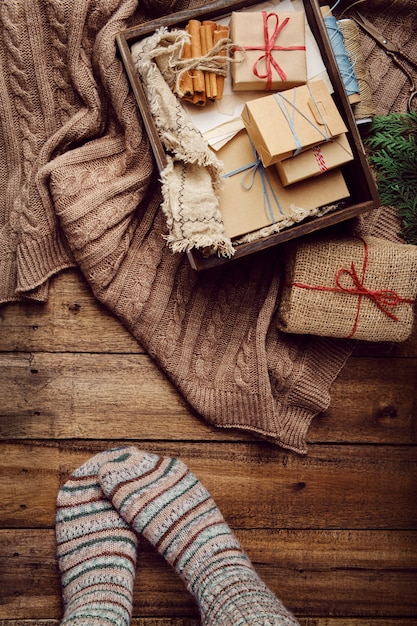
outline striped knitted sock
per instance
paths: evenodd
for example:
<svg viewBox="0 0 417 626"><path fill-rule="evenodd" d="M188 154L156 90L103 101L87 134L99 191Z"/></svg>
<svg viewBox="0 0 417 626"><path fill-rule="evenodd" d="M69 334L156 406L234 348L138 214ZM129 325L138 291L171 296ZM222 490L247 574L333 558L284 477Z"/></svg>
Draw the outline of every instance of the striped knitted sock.
<svg viewBox="0 0 417 626"><path fill-rule="evenodd" d="M136 451L123 460L115 460L102 466L99 471L99 479L104 492L127 522L138 532L148 539L174 568L198 602L203 624L213 626L236 626L246 624L261 626L289 625L294 626L297 622L261 580L206 489L181 461Z"/></svg>
<svg viewBox="0 0 417 626"><path fill-rule="evenodd" d="M74 472L66 484L60 489L57 499L56 532L58 561L61 575L64 605L65 610L62 625L81 626L106 626L111 625L122 626L130 624L132 608L132 598L136 559L137 536L105 497L102 491L97 474L100 465L114 459L121 458L128 448L110 450L98 454Z"/></svg>

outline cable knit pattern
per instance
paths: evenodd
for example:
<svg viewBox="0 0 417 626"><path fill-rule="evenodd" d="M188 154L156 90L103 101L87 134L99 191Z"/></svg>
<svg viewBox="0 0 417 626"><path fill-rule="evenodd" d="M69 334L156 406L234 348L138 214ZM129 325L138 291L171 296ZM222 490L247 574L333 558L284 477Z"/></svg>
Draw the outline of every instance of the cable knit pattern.
<svg viewBox="0 0 417 626"><path fill-rule="evenodd" d="M69 45L65 12L65 3L47 0L46 5L48 18L51 29L50 43L52 72L51 77L55 85L56 111L62 126L69 120L76 110L77 104L77 100L76 93L72 87L69 71L67 53Z"/></svg>
<svg viewBox="0 0 417 626"><path fill-rule="evenodd" d="M30 176L35 159L40 146L45 139L44 121L41 114L40 107L36 106L38 98L36 87L30 77L34 75L33 59L30 54L30 50L24 42L27 36L24 22L25 14L25 9L21 2L14 2L8 1L3 4L2 9L6 19L4 32L5 42L8 53L8 63L10 87L12 92L12 99L18 118L22 139L22 173L26 178ZM26 180L26 188L28 187L28 181Z"/></svg>
<svg viewBox="0 0 417 626"><path fill-rule="evenodd" d="M51 67L49 55L44 54L50 43L50 31L44 3L40 2L29 3L24 0L6 0L0 4L0 15L2 31L0 52L1 80L1 125L4 133L2 151L5 156L5 170L2 174L1 189L1 205L2 209L0 242L7 244L0 246L1 302L27 297L43 301L47 296L48 276L74 264L71 252L59 229L49 194L42 175L42 169L49 159L53 148L51 139L60 127L61 120L56 115L55 90L51 83Z"/></svg>
<svg viewBox="0 0 417 626"><path fill-rule="evenodd" d="M362 42L363 52L369 73L372 78L373 99L377 115L385 115L388 111L405 112L409 93L410 83L406 76L396 66L393 62L389 61L385 52L381 47L377 47L369 37L363 37ZM370 14L372 21L384 34L387 38L396 43L401 50L408 51L411 57L416 59L416 20L417 2L413 0L406 2L388 2L374 1L375 11ZM395 11L399 11L395 19L392 18Z"/></svg>
<svg viewBox="0 0 417 626"><path fill-rule="evenodd" d="M331 385L353 348L353 341L283 335L276 327L275 318L283 260L280 246L206 272L196 273L182 254L173 254L166 244L167 231L160 190L149 142L122 64L116 52L115 36L119 31L173 8L173 0L148 1L139 4L136 0L3 0L0 4L0 140L3 157L0 163L0 303L24 299L47 300L49 278L64 268L78 264L98 299L118 316L198 413L214 426L247 430L292 450L305 454L307 429L315 415L329 406ZM371 73L378 115L404 110L409 91L406 78L369 37L363 35L363 51ZM412 57L417 58L415 1L369 0L361 10ZM356 232L370 232L395 241L399 221L391 209L385 208L356 220ZM187 0L175 3L184 9Z"/></svg>

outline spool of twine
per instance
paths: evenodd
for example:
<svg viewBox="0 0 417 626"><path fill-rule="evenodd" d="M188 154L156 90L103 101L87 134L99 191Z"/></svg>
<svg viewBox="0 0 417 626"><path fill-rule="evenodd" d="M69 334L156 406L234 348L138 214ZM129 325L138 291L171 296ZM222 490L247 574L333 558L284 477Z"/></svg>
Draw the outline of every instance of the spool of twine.
<svg viewBox="0 0 417 626"><path fill-rule="evenodd" d="M352 19L342 19L337 22L344 39L344 44L351 64L354 69L356 77L358 82L361 101L352 105L353 112L356 120L358 121L372 118L375 114L375 109L372 98L372 94L370 78L363 56L360 43L360 35L358 26Z"/></svg>
<svg viewBox="0 0 417 626"><path fill-rule="evenodd" d="M330 6L326 5L321 7L321 11L328 35L336 60L348 99L352 105L360 101L360 96L359 87L355 72L346 49L343 34L340 28L337 20L332 13Z"/></svg>

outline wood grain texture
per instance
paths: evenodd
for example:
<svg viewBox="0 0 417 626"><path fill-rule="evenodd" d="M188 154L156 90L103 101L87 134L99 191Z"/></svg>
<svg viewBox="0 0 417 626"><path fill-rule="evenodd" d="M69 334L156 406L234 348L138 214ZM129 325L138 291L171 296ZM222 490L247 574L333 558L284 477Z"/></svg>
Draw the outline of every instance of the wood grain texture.
<svg viewBox="0 0 417 626"><path fill-rule="evenodd" d="M48 304L14 304L0 308L1 368L0 438L49 438L61 439L77 437L96 438L99 431L101 437L152 439L166 436L166 419L169 419L169 438L192 439L218 439L231 438L229 432L214 428L196 415L121 323L96 301L85 281L78 272L71 270L56 277L52 284ZM358 342L355 353L334 383L330 409L313 420L308 439L315 442L352 442L414 444L417 439L415 415L417 411L417 327L412 337L402 344L373 344ZM248 434L233 433L233 438L252 439ZM114 420L117 411L124 420Z"/></svg>
<svg viewBox="0 0 417 626"><path fill-rule="evenodd" d="M55 439L82 438L120 438L154 439L163 438L194 440L209 439L223 440L230 432L214 427L194 413L165 376L146 354L14 352L2 352L0 356L2 402L0 408L0 439L17 438L31 439L50 437ZM417 358L356 358L350 359L332 386L331 403L329 409L314 420L308 436L311 442L352 442L414 444L417 440L415 417L417 406L416 391L417 383ZM233 433L233 437L245 440L252 439L248 433Z"/></svg>
<svg viewBox="0 0 417 626"><path fill-rule="evenodd" d="M133 337L109 311L96 300L84 278L77 270L67 270L55 277L51 284L47 303L12 303L0 309L1 351L32 352L102 352L104 347L107 353L143 353L143 349Z"/></svg>
<svg viewBox="0 0 417 626"><path fill-rule="evenodd" d="M410 549L416 538L415 532L280 530L264 530L257 530L255 539L253 530L240 530L236 533L259 573L271 589L298 615L308 616L322 613L334 616L377 616L381 614L406 617L416 611L417 557ZM54 557L55 539L53 530L34 530L30 535L22 529L0 531L1 562L3 601L0 611L0 618L34 618L59 617L61 609L59 598L59 578ZM139 616L168 617L198 616L196 606L178 577L146 541L140 541L134 596L134 613Z"/></svg>
<svg viewBox="0 0 417 626"><path fill-rule="evenodd" d="M51 283L48 302L44 304L38 303L14 303L0 307L1 351L43 352L70 352L143 353L143 349L133 337L111 313L96 300L83 276L75 268L63 272L55 277ZM417 326L412 335L407 341L398 344L390 343L380 343L358 342L355 351L356 355L369 357L371 354L378 358L407 357L417 357Z"/></svg>
<svg viewBox="0 0 417 626"><path fill-rule="evenodd" d="M417 524L417 500L414 495L417 482L417 451L415 447L399 446L313 446L306 458L281 451L271 445L244 443L223 443L153 442L141 446L148 451L168 456L179 456L208 488L228 521L234 528L271 529L290 528L349 528L414 529ZM87 442L68 443L40 442L3 444L0 459L0 518L5 526L11 528L25 528L53 527L56 496L59 488L69 477L70 473L97 452L121 444L117 440L91 443ZM126 444L138 444L132 440Z"/></svg>
<svg viewBox="0 0 417 626"><path fill-rule="evenodd" d="M315 418L309 432L309 449L306 457L289 453L244 433L213 428L195 413L127 331L92 295L79 273L72 270L59 275L52 283L49 302L44 305L13 304L0 309L0 626L58 626L62 612L59 576L55 554L54 518L57 493L72 471L95 453L118 444L130 444L161 454L181 457L207 486L262 577L296 614L302 626L413 626L417 620L417 460L416 431L417 401L417 333L402 345L359 344L332 388L330 409ZM140 541L132 626L198 626L198 611L178 578L146 542Z"/></svg>

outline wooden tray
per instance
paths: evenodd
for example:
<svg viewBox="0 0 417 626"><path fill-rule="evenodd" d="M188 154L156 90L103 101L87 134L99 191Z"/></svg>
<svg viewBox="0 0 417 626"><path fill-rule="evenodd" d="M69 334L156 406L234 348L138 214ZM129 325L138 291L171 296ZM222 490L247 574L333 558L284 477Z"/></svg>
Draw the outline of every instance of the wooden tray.
<svg viewBox="0 0 417 626"><path fill-rule="evenodd" d="M350 197L343 207L321 217L313 217L282 231L256 241L239 245L232 259L225 259L216 255L205 256L201 250L193 250L187 253L190 264L196 270L205 269L229 262L280 243L345 221L378 207L380 203L377 189L367 161L359 131L348 100L320 9L319 0L304 0L305 10L310 27L318 45L331 82L334 89L333 97L341 115L349 129L354 160L344 166L343 170L350 193ZM166 164L166 155L158 134L142 85L131 55L130 48L135 42L151 34L161 27L184 27L190 19L217 19L230 13L258 3L260 0L216 0L200 7L171 14L118 33L116 39L119 50L150 141L158 170L162 171Z"/></svg>

